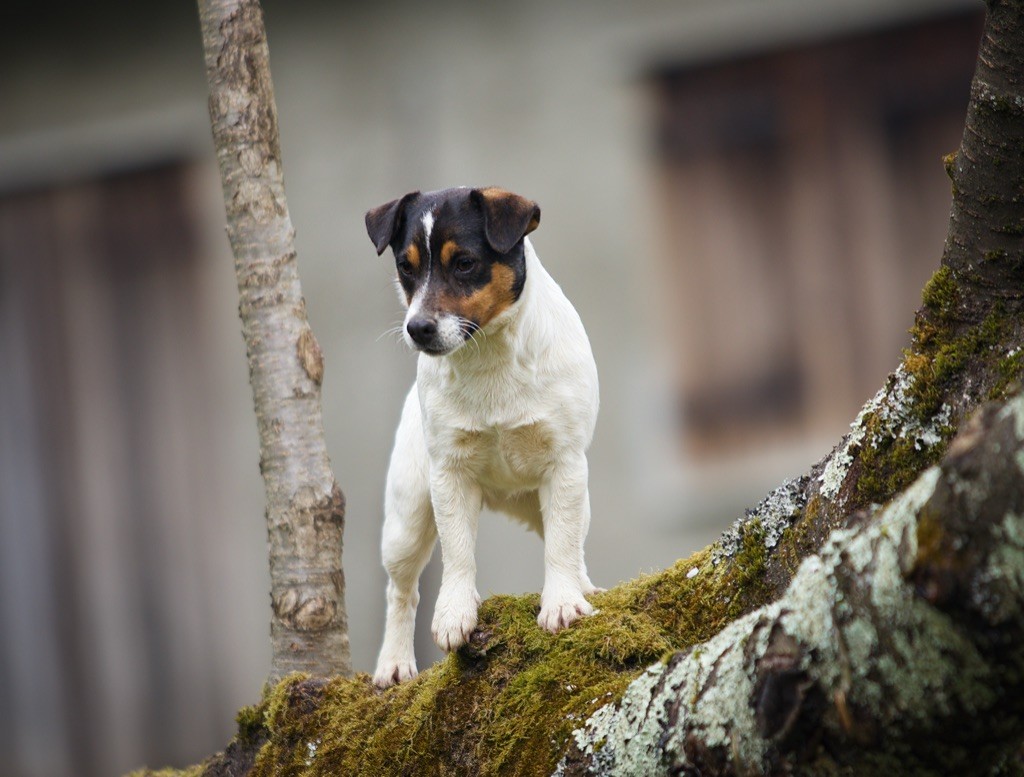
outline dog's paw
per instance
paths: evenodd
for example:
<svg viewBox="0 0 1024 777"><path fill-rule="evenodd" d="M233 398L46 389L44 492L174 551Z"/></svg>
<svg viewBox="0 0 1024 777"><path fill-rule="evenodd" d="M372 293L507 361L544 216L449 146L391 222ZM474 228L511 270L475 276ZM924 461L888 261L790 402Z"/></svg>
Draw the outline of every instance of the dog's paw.
<svg viewBox="0 0 1024 777"><path fill-rule="evenodd" d="M608 590L606 588L598 587L588 581L582 585L582 592L586 597L594 594L604 593Z"/></svg>
<svg viewBox="0 0 1024 777"><path fill-rule="evenodd" d="M581 596L574 597L548 603L543 603L537 621L540 627L552 633L556 633L582 617L594 614L594 607Z"/></svg>
<svg viewBox="0 0 1024 777"><path fill-rule="evenodd" d="M392 686L415 678L419 674L414 660L383 659L378 662L373 681L378 688L385 689Z"/></svg>
<svg viewBox="0 0 1024 777"><path fill-rule="evenodd" d="M434 641L440 649L447 653L456 650L468 642L477 624L477 613L480 600L477 593L473 591L458 598L454 596L439 597L432 622L432 633Z"/></svg>

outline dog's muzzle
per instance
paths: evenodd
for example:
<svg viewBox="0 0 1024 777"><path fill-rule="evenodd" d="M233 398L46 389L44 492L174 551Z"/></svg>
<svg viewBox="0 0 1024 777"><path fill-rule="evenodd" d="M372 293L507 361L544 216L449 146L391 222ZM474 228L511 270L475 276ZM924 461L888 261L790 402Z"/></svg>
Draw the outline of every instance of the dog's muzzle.
<svg viewBox="0 0 1024 777"><path fill-rule="evenodd" d="M474 330L473 326L467 322L462 322L457 316L445 315L436 318L428 315L418 314L411 317L405 324L406 338L409 345L424 353L437 356L450 354L462 346Z"/></svg>
<svg viewBox="0 0 1024 777"><path fill-rule="evenodd" d="M417 347L425 349L432 345L437 338L438 328L436 319L418 316L411 319L406 325L406 329L410 337Z"/></svg>

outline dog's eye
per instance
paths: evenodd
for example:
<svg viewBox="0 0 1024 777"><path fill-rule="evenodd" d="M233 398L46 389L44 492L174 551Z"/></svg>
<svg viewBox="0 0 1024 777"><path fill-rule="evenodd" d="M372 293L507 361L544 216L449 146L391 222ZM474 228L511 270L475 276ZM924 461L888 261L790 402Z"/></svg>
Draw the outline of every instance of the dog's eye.
<svg viewBox="0 0 1024 777"><path fill-rule="evenodd" d="M410 276L414 273L414 268L411 262L406 259L400 259L397 263L398 270L402 275Z"/></svg>
<svg viewBox="0 0 1024 777"><path fill-rule="evenodd" d="M463 254L456 258L454 265L455 272L462 275L467 275L477 268L477 260L472 256Z"/></svg>

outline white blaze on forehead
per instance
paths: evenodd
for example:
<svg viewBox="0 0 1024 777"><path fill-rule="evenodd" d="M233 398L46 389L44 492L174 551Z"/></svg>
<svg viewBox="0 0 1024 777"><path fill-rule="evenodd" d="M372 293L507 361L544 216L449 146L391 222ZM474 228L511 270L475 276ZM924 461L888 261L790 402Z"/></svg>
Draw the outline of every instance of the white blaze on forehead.
<svg viewBox="0 0 1024 777"><path fill-rule="evenodd" d="M427 254L426 274L409 303L407 312L404 320L403 333L405 340L410 347L415 348L415 344L408 332L408 323L414 318L421 314L423 302L425 297L431 271L430 254L430 239L434 221L433 213L429 211L423 215L421 221L424 232L424 242Z"/></svg>
<svg viewBox="0 0 1024 777"><path fill-rule="evenodd" d="M412 299L409 301L407 314L405 319L406 323L414 317L419 314L430 276L431 265L429 261L430 253L430 238L434 222L434 215L429 211L423 215L421 221L424 231L424 242L426 249L428 261L426 267L426 276L421 282Z"/></svg>
<svg viewBox="0 0 1024 777"><path fill-rule="evenodd" d="M427 211L422 218L422 223L424 230L424 240L426 247L428 258L430 254L430 242L431 234L434 223L434 217L432 212Z"/></svg>
<svg viewBox="0 0 1024 777"><path fill-rule="evenodd" d="M412 299L408 303L408 307L407 314L405 318L406 323L419 314L422 307L423 298L425 297L425 285L416 291Z"/></svg>
<svg viewBox="0 0 1024 777"><path fill-rule="evenodd" d="M430 255L430 239L432 230L434 223L434 218L432 212L428 211L423 216L421 220L424 231L424 242L428 261L426 267L426 275L415 293L413 298L410 303L408 313L406 317L406 323L413 317L419 314L422 303L430 277L431 265L429 261Z"/></svg>

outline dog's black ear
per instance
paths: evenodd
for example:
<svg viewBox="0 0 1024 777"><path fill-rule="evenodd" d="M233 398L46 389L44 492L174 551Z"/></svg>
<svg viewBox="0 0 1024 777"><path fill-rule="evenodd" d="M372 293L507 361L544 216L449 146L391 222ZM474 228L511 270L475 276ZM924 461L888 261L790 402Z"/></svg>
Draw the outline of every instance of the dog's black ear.
<svg viewBox="0 0 1024 777"><path fill-rule="evenodd" d="M368 234L376 249L379 257L391 242L400 226L405 207L409 202L419 195L419 190L409 193L398 199L389 202L368 211L365 215L365 222Z"/></svg>
<svg viewBox="0 0 1024 777"><path fill-rule="evenodd" d="M499 188L474 189L471 193L471 199L480 206L484 214L485 234L490 245L499 253L505 254L526 235L536 229L540 221L540 208L535 202Z"/></svg>

